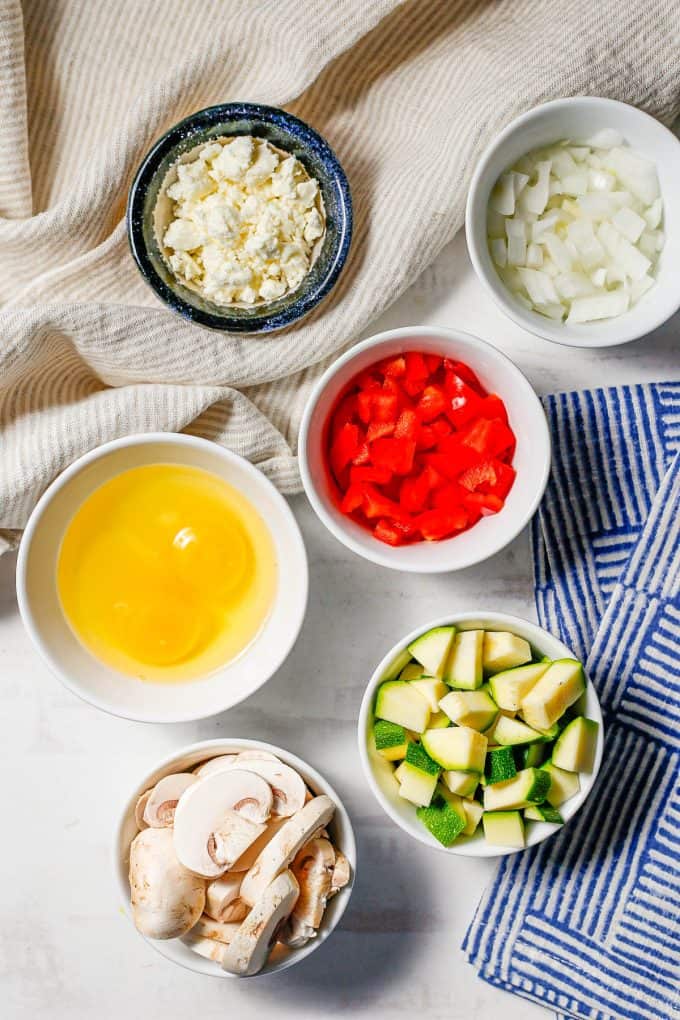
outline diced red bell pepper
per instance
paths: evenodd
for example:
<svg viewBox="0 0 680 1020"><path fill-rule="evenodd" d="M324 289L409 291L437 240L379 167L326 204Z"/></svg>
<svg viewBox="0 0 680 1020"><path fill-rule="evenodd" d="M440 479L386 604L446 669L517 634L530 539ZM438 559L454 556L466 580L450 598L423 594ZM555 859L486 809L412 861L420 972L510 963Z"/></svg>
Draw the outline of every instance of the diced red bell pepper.
<svg viewBox="0 0 680 1020"><path fill-rule="evenodd" d="M370 519L381 517L387 517L394 520L406 520L408 515L396 502L389 499L381 493L375 486L370 483L362 483L363 505L363 509L366 516Z"/></svg>
<svg viewBox="0 0 680 1020"><path fill-rule="evenodd" d="M343 397L339 402L333 412L331 425L334 436L342 426L346 424L351 423L357 414L357 393L353 392Z"/></svg>
<svg viewBox="0 0 680 1020"><path fill-rule="evenodd" d="M372 392L365 390L357 393L357 412L360 419L363 424L367 425L371 422L373 409L372 402Z"/></svg>
<svg viewBox="0 0 680 1020"><path fill-rule="evenodd" d="M365 392L374 391L379 391L383 383L378 376L375 367L361 372L356 379L355 383L358 389Z"/></svg>
<svg viewBox="0 0 680 1020"><path fill-rule="evenodd" d="M394 432L396 423L393 421L388 421L386 422L370 422L368 425L366 435L367 442L371 443L376 439L392 435Z"/></svg>
<svg viewBox="0 0 680 1020"><path fill-rule="evenodd" d="M448 359L445 359L444 364L445 368L455 373L480 396L484 396L486 392L475 373L469 366L462 362Z"/></svg>
<svg viewBox="0 0 680 1020"><path fill-rule="evenodd" d="M432 491L436 490L442 487L446 484L446 480L431 464L425 463L423 470L423 473L427 476L429 488Z"/></svg>
<svg viewBox="0 0 680 1020"><path fill-rule="evenodd" d="M430 491L430 477L424 470L420 475L407 477L402 482L399 495L399 503L406 510L412 513L420 513L425 509Z"/></svg>
<svg viewBox="0 0 680 1020"><path fill-rule="evenodd" d="M351 462L355 465L361 465L368 464L370 460L370 451L368 443L364 441L362 441L355 456Z"/></svg>
<svg viewBox="0 0 680 1020"><path fill-rule="evenodd" d="M442 487L435 492L433 498L433 507L448 512L452 513L460 509L464 506L464 499L468 492L454 481Z"/></svg>
<svg viewBox="0 0 680 1020"><path fill-rule="evenodd" d="M478 394L460 376L448 370L445 374L444 389L449 400L446 415L456 429L461 429L474 418L478 416L481 400Z"/></svg>
<svg viewBox="0 0 680 1020"><path fill-rule="evenodd" d="M449 403L447 400L447 396L442 388L436 385L429 385L424 388L416 406L416 410L422 421L427 422L432 421L447 410Z"/></svg>
<svg viewBox="0 0 680 1020"><path fill-rule="evenodd" d="M505 450L514 446L515 438L509 426L499 419L491 419L479 418L467 429L462 438L462 442L487 457L496 457Z"/></svg>
<svg viewBox="0 0 680 1020"><path fill-rule="evenodd" d="M472 492L476 491L483 486L487 491L496 485L498 478L493 462L488 459L480 461L467 469L459 477L459 482L462 487Z"/></svg>
<svg viewBox="0 0 680 1020"><path fill-rule="evenodd" d="M491 394L482 398L480 405L480 416L490 419L499 418L506 424L508 424L508 417L506 408L502 399L497 394Z"/></svg>
<svg viewBox="0 0 680 1020"><path fill-rule="evenodd" d="M418 430L416 442L418 450L429 450L434 448L437 444L440 438L432 427L428 425L421 424Z"/></svg>
<svg viewBox="0 0 680 1020"><path fill-rule="evenodd" d="M376 538L391 545L396 546L401 545L415 535L415 530L409 522L382 519L377 522L373 532Z"/></svg>
<svg viewBox="0 0 680 1020"><path fill-rule="evenodd" d="M331 446L331 465L334 473L337 477L342 471L354 458L358 452L360 444L360 432L358 426L347 422L339 428L333 438Z"/></svg>
<svg viewBox="0 0 680 1020"><path fill-rule="evenodd" d="M487 516L498 512L504 507L504 501L499 497L492 494L478 492L474 492L466 496L464 505L470 508L477 507L483 516Z"/></svg>
<svg viewBox="0 0 680 1020"><path fill-rule="evenodd" d="M375 482L381 484L386 484L390 482L392 478L392 472L387 468L369 465L365 466L352 466L350 469L350 484L365 482Z"/></svg>
<svg viewBox="0 0 680 1020"><path fill-rule="evenodd" d="M442 364L443 360L440 355L432 354L425 354L424 357L427 368L430 375L434 375L439 369Z"/></svg>
<svg viewBox="0 0 680 1020"><path fill-rule="evenodd" d="M449 470L447 477L455 479L464 471L480 461L480 454L473 448L464 444L458 434L453 433L444 437L439 441L436 452L448 458Z"/></svg>
<svg viewBox="0 0 680 1020"><path fill-rule="evenodd" d="M445 417L441 417L432 422L431 427L438 437L441 438L452 433L452 425Z"/></svg>
<svg viewBox="0 0 680 1020"><path fill-rule="evenodd" d="M398 356L393 358L385 360L381 365L381 370L386 377L395 378L400 378L406 374L406 359L402 356Z"/></svg>
<svg viewBox="0 0 680 1020"><path fill-rule="evenodd" d="M418 416L414 410L407 408L402 411L397 421L394 434L395 438L402 439L416 440L419 428Z"/></svg>
<svg viewBox="0 0 680 1020"><path fill-rule="evenodd" d="M375 422L395 422L397 418L399 404L398 397L395 393L385 392L384 390L379 393L372 394L372 416L371 420Z"/></svg>
<svg viewBox="0 0 680 1020"><path fill-rule="evenodd" d="M392 437L379 439L371 444L371 460L374 465L385 467L397 474L402 475L408 474L412 469L416 446L415 441L407 438Z"/></svg>
<svg viewBox="0 0 680 1020"><path fill-rule="evenodd" d="M410 396L415 396L420 393L426 384L429 374L427 366L423 355L417 352L409 352L405 354L406 368L406 372L403 380L403 384L406 391Z"/></svg>
<svg viewBox="0 0 680 1020"><path fill-rule="evenodd" d="M349 514L360 508L363 503L363 491L361 485L357 484L350 484L341 501L340 508L343 513Z"/></svg>
<svg viewBox="0 0 680 1020"><path fill-rule="evenodd" d="M496 477L496 483L491 490L491 494L505 500L514 482L516 475L514 468L510 465L498 460L494 460L493 464Z"/></svg>
<svg viewBox="0 0 680 1020"><path fill-rule="evenodd" d="M423 538L427 541L441 540L466 527L467 521L467 513L462 507L450 512L436 509L426 511L413 519L413 524L420 532Z"/></svg>

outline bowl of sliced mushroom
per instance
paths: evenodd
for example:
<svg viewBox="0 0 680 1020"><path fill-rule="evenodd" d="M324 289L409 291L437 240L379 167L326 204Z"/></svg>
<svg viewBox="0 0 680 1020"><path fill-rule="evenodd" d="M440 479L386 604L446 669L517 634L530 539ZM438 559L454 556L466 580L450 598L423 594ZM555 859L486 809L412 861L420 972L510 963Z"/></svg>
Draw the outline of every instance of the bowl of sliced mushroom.
<svg viewBox="0 0 680 1020"><path fill-rule="evenodd" d="M143 780L126 803L118 824L115 843L115 871L125 910L142 936L167 958L196 972L227 977L244 977L281 971L305 958L328 937L343 915L350 898L356 863L356 846L350 818L332 787L309 765L283 749L249 740L226 740L196 743L165 760Z"/></svg>

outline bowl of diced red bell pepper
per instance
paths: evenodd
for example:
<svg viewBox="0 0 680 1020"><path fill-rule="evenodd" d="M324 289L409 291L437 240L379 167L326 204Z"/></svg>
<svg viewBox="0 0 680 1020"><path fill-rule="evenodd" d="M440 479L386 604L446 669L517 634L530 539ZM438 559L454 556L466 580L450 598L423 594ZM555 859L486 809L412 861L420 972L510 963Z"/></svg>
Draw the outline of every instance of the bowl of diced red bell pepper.
<svg viewBox="0 0 680 1020"><path fill-rule="evenodd" d="M442 328L410 327L383 333L353 347L327 370L310 398L303 417L299 447L301 474L307 495L320 518L338 539L362 556L385 566L409 571L438 572L460 569L490 557L512 540L533 516L545 488L550 466L550 440L541 404L527 380L511 361L492 345L462 332Z"/></svg>

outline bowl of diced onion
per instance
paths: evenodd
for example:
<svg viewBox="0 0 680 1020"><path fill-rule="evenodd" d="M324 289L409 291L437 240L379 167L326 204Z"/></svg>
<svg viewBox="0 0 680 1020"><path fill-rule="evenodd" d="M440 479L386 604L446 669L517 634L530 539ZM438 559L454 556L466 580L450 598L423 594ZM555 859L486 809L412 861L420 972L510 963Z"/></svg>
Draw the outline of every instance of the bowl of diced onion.
<svg viewBox="0 0 680 1020"><path fill-rule="evenodd" d="M505 313L526 330L551 341L575 347L606 347L639 339L663 323L680 308L677 266L680 261L680 191L677 187L677 170L680 165L680 140L653 117L625 103L596 97L576 97L551 101L514 119L486 149L473 175L466 209L466 236L471 259L479 279Z"/></svg>

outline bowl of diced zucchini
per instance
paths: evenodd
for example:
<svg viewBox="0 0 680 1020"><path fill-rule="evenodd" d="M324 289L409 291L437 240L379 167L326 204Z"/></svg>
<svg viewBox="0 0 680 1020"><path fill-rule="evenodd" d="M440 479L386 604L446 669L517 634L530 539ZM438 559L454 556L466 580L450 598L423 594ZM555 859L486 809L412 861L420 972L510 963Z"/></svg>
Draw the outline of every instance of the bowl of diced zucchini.
<svg viewBox="0 0 680 1020"><path fill-rule="evenodd" d="M366 688L359 719L359 750L369 785L385 812L405 831L427 845L458 855L491 857L512 853L536 844L558 831L580 808L595 782L604 749L602 716L597 696L581 664L561 641L537 625L509 615L479 611L438 619L408 635L383 658Z"/></svg>

